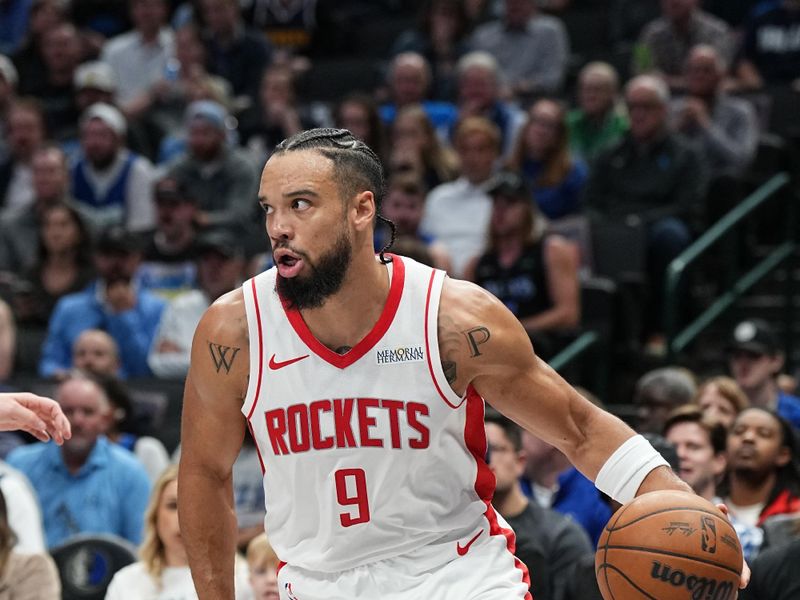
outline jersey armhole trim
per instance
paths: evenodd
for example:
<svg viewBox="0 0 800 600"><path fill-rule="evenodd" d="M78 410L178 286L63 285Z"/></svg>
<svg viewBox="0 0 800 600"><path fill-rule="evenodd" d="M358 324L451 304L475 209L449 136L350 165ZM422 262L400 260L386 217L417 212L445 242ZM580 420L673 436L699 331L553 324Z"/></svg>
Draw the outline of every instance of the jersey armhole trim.
<svg viewBox="0 0 800 600"><path fill-rule="evenodd" d="M441 292L445 275L443 271L432 270L427 290L425 308L425 336L426 354L429 371L433 384L443 401L452 409L458 409L463 404L467 397L466 392L463 397L459 397L452 389L445 376L441 363L438 336L438 315Z"/></svg>
<svg viewBox="0 0 800 600"><path fill-rule="evenodd" d="M255 276L243 285L243 292L247 316L249 339L250 377L244 402L242 406L242 411L249 423L256 405L261 389L264 362L263 355L263 340L262 323L257 292Z"/></svg>

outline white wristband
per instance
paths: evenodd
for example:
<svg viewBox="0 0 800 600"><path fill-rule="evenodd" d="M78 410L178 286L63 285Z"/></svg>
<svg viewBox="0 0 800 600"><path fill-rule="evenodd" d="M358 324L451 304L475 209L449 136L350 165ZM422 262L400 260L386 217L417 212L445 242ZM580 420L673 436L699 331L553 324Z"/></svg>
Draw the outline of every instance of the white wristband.
<svg viewBox="0 0 800 600"><path fill-rule="evenodd" d="M669 466L669 464L642 435L635 435L624 442L607 460L598 473L595 483L597 488L615 500L623 504L633 499L643 480L654 469L660 466Z"/></svg>

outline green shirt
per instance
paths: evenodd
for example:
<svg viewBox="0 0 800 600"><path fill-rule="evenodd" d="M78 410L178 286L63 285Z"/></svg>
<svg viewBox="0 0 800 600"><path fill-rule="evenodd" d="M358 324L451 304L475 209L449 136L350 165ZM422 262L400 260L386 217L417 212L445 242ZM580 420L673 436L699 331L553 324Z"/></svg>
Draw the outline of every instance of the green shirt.
<svg viewBox="0 0 800 600"><path fill-rule="evenodd" d="M574 109L567 114L567 124L571 150L588 161L594 159L598 153L621 139L628 130L629 124L627 116L622 110L612 109L602 123L598 124L594 121L589 119L581 109Z"/></svg>

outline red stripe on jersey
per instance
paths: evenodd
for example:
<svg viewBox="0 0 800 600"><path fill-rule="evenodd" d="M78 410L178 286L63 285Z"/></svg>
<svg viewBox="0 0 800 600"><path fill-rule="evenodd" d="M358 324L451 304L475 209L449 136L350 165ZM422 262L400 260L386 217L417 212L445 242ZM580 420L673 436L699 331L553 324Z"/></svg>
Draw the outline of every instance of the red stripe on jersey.
<svg viewBox="0 0 800 600"><path fill-rule="evenodd" d="M484 420L484 401L471 385L467 389L466 402L467 400L465 429L464 433L466 445L477 463L477 471L475 485L476 493L486 505L487 509L484 515L489 523L489 535L503 535L506 539L506 547L513 556L516 549L516 542L514 532L501 526L491 502L495 489L496 481L494 476L485 460L487 445ZM514 555L514 563L516 568L520 569L523 582L530 588L530 578L527 566ZM534 600L529 591L525 596L525 600Z"/></svg>
<svg viewBox="0 0 800 600"><path fill-rule="evenodd" d="M340 369L350 366L372 349L388 330L397 312L403 292L405 275L405 268L400 257L391 254L393 267L392 279L388 296L381 315L370 332L349 351L342 355L331 350L314 337L297 309L288 306L287 301L280 299L287 317L294 330L311 351L330 364Z"/></svg>
<svg viewBox="0 0 800 600"><path fill-rule="evenodd" d="M453 409L458 409L460 405L455 405L450 402L440 387L432 365L430 349L429 334L429 318L430 300L436 273L435 269L431 274L426 297L424 317L425 331L424 340L425 338L426 359L430 375L434 385L437 391L444 402Z"/></svg>
<svg viewBox="0 0 800 600"><path fill-rule="evenodd" d="M487 503L491 502L495 488L495 478L485 460L487 448L484 420L484 401L471 384L467 389L466 398L466 418L464 436L466 445L476 462L478 467L476 476L475 489L480 499Z"/></svg>
<svg viewBox="0 0 800 600"><path fill-rule="evenodd" d="M263 337L262 328L258 298L255 282L255 277L251 281L251 283L257 323L259 349L258 356L258 372L255 395L254 394L253 403L247 417L246 421L255 446L261 467L262 475L265 473L265 465L260 450L257 439L252 428L251 419L253 413L258 402L262 380L263 366Z"/></svg>
<svg viewBox="0 0 800 600"><path fill-rule="evenodd" d="M514 555L516 541L514 532L510 529L503 528L500 524L494 509L490 502L487 502L487 509L484 514L488 521L490 526L489 535L503 535L506 539L506 546L509 552ZM530 587L530 576L526 565L515 556L514 561L515 567L521 571L522 580L529 589ZM533 600L533 596L529 591L524 598L526 600Z"/></svg>
<svg viewBox="0 0 800 600"><path fill-rule="evenodd" d="M254 302L258 333L259 355L258 373L254 401L247 416L247 420L249 421L258 402L262 380L263 366L263 336L258 297L256 287L255 278L251 279L251 284Z"/></svg>
<svg viewBox="0 0 800 600"><path fill-rule="evenodd" d="M247 423L248 429L254 444L255 449L256 449L259 460L262 473L262 477L265 473L265 466L258 444L257 439L253 430L251 422L248 419Z"/></svg>

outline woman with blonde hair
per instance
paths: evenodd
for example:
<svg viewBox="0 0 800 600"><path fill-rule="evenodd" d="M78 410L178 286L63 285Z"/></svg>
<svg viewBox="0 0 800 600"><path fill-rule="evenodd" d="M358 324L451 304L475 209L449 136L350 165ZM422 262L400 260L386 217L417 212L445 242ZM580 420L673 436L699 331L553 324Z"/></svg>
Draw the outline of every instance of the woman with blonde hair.
<svg viewBox="0 0 800 600"><path fill-rule="evenodd" d="M114 575L106 594L106 600L154 600L162 598L173 600L196 600L197 596L192 579L185 548L181 535L177 509L178 490L177 486L178 466L173 464L163 472L154 485L144 519L144 539L139 549L140 560L123 568ZM249 600L251 596L247 579L247 570L244 562L237 563L236 600Z"/></svg>
<svg viewBox="0 0 800 600"><path fill-rule="evenodd" d="M8 519L7 507L4 495L0 491L0 598L14 600L58 600L61 596L61 588L59 576L54 562L48 555L36 553L31 554L18 552L14 550L16 538L9 524Z"/></svg>
<svg viewBox="0 0 800 600"><path fill-rule="evenodd" d="M569 139L566 122L566 112L564 106L555 100L541 99L528 110L528 118L519 135L507 165L513 170L522 173L532 192L532 199L537 205L541 213L549 219L554 220L579 212L582 193L588 178L588 168L582 160L572 155L569 148Z"/></svg>
<svg viewBox="0 0 800 600"><path fill-rule="evenodd" d="M692 403L699 405L703 413L724 425L726 429L730 428L738 414L750 405L748 398L734 379L726 376L717 376L706 380L699 388Z"/></svg>

